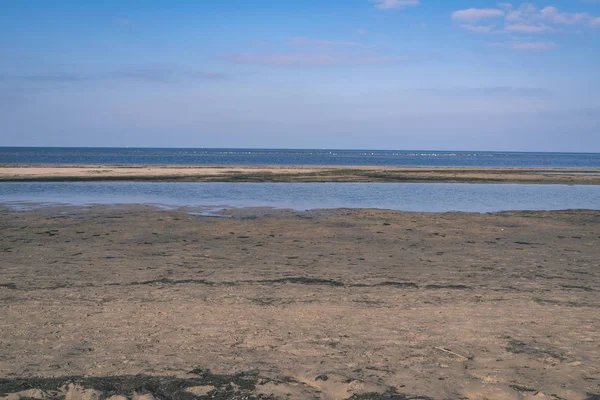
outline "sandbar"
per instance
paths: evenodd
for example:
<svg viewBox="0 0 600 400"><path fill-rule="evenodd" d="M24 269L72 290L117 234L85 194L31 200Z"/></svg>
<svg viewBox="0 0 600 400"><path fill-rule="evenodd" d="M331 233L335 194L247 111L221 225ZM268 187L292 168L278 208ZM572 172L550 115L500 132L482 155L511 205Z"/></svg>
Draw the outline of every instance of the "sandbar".
<svg viewBox="0 0 600 400"><path fill-rule="evenodd" d="M311 167L301 167L199 166L14 166L0 166L0 182L57 182L80 181L132 181L181 182L424 182L471 183L518 183L541 184L600 184L600 169L572 169L550 168L543 169L507 168L395 167L333 167L329 166Z"/></svg>

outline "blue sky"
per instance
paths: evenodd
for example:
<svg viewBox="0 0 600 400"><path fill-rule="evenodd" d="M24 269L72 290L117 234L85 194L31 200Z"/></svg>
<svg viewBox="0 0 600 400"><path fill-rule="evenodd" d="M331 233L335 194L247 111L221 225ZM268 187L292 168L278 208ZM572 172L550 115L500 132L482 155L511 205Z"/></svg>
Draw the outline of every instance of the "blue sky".
<svg viewBox="0 0 600 400"><path fill-rule="evenodd" d="M78 1L0 0L0 145L57 146L238 147L560 151L600 151L600 0L555 0L511 3L480 0L195 0L132 0Z"/></svg>

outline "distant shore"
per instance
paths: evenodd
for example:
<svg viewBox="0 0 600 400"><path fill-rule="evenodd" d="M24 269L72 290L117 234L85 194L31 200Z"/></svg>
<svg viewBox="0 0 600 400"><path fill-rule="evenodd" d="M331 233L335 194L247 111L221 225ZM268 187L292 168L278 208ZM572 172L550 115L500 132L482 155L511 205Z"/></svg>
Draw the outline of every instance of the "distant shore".
<svg viewBox="0 0 600 400"><path fill-rule="evenodd" d="M114 181L179 182L389 182L456 183L502 183L535 184L573 184L600 185L600 169L522 168L466 168L444 167L335 167L330 166L290 167L270 166L266 167L244 166L106 166L102 165L78 166L66 166L0 165L0 182L25 182Z"/></svg>

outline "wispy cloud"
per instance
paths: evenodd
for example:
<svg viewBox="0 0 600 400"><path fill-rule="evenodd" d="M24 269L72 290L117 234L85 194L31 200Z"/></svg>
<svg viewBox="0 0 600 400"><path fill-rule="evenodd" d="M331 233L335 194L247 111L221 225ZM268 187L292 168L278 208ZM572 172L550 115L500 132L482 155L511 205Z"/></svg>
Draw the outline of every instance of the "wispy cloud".
<svg viewBox="0 0 600 400"><path fill-rule="evenodd" d="M327 47L331 46L338 47L364 47L358 43L350 41L339 41L323 40L319 40L309 39L305 37L295 37L288 40L288 43L297 46L304 46Z"/></svg>
<svg viewBox="0 0 600 400"><path fill-rule="evenodd" d="M108 72L87 73L67 72L46 72L23 74L0 74L0 82L8 82L24 84L63 84L87 81L103 81L114 80L133 81L162 82L166 83L187 80L221 79L226 77L226 75L218 72L184 69L172 67L156 66L136 66L132 67L119 68Z"/></svg>
<svg viewBox="0 0 600 400"><path fill-rule="evenodd" d="M514 41L516 42L511 42L503 43L505 42L495 43L491 43L490 46L493 47L503 48L515 50L528 51L547 51L552 50L556 48L556 43L552 42L530 42Z"/></svg>
<svg viewBox="0 0 600 400"><path fill-rule="evenodd" d="M468 30L468 31L481 34L485 34L498 33L494 26L490 25L480 25L464 24L459 25L464 29Z"/></svg>
<svg viewBox="0 0 600 400"><path fill-rule="evenodd" d="M510 3L500 3L496 9L481 9L473 8L455 11L451 15L453 20L466 23L460 24L462 28L474 33L489 33L538 34L563 31L561 27L580 26L600 27L600 17L595 17L585 12L562 12L557 7L549 6L539 9L533 3L523 3L516 7ZM486 24L482 26L474 23L484 19L489 19L494 17L503 17L503 26L501 21L495 25Z"/></svg>
<svg viewBox="0 0 600 400"><path fill-rule="evenodd" d="M300 47L312 47L321 50L328 48L365 49L376 49L378 46L364 44L362 43L351 41L338 41L334 40L312 39L304 37L295 37L287 40L287 44Z"/></svg>
<svg viewBox="0 0 600 400"><path fill-rule="evenodd" d="M508 3L504 3L503 8L507 10L506 21L511 22L524 22L531 23L536 19L535 15L537 12L537 7L530 3L525 3L521 4L518 8L514 8L512 4Z"/></svg>
<svg viewBox="0 0 600 400"><path fill-rule="evenodd" d="M530 3L524 3L515 9L510 3L506 5L508 12L506 16L506 21L511 22L516 22L528 24L547 23L566 26L573 25L586 25L596 18L586 12L562 12L557 7L549 6L539 9L534 5Z"/></svg>
<svg viewBox="0 0 600 400"><path fill-rule="evenodd" d="M336 61L335 57L323 54L285 54L281 53L267 54L263 54L239 52L223 54L222 58L235 63L268 65L285 66L324 66L333 65Z"/></svg>
<svg viewBox="0 0 600 400"><path fill-rule="evenodd" d="M417 6L420 4L420 0L371 0L372 3L374 3L376 8L384 10L389 10L400 9L411 6Z"/></svg>
<svg viewBox="0 0 600 400"><path fill-rule="evenodd" d="M0 82L37 83L68 83L87 80L91 77L85 75L71 72L40 72L42 73L22 74L0 74Z"/></svg>
<svg viewBox="0 0 600 400"><path fill-rule="evenodd" d="M355 56L331 54L307 53L278 53L264 54L239 52L237 53L229 53L222 55L222 58L231 62L243 64L252 64L269 66L290 67L320 67L343 66L380 64L407 61L408 58L399 56L377 55L367 55Z"/></svg>
<svg viewBox="0 0 600 400"><path fill-rule="evenodd" d="M544 97L550 95L550 91L544 88L534 87L508 86L491 86L487 87L460 87L413 89L410 91L424 92L441 95L448 95L452 96L456 95L471 96L516 96L521 97L525 96L536 97Z"/></svg>
<svg viewBox="0 0 600 400"><path fill-rule="evenodd" d="M576 13L560 12L558 8L549 6L541 9L539 13L542 19L546 20L553 23L564 25L572 25L585 23L591 20L592 18L590 14L581 12L580 13Z"/></svg>
<svg viewBox="0 0 600 400"><path fill-rule="evenodd" d="M473 89L474 93L480 93L484 95L499 96L532 96L536 97L541 96L541 97L546 96L551 94L551 92L545 88L529 87L496 86L494 87L477 88Z"/></svg>
<svg viewBox="0 0 600 400"><path fill-rule="evenodd" d="M171 82L181 80L219 79L225 78L226 75L218 72L197 70L193 70L153 66L137 66L118 69L105 75L106 79L107 78L161 82Z"/></svg>
<svg viewBox="0 0 600 400"><path fill-rule="evenodd" d="M483 9L471 8L469 9L459 10L452 13L451 15L453 20L458 21L473 22L477 22L484 19L496 18L504 16L504 11L497 9Z"/></svg>
<svg viewBox="0 0 600 400"><path fill-rule="evenodd" d="M506 25L504 29L506 32L513 33L517 32L520 33L525 33L532 34L543 33L552 31L551 28L543 24L532 25L524 24L512 24L510 25Z"/></svg>

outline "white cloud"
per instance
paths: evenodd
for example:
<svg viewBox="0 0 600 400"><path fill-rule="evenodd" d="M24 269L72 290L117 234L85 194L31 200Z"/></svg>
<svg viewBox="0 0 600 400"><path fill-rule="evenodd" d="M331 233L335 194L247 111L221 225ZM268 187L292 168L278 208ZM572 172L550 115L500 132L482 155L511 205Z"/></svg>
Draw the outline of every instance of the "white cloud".
<svg viewBox="0 0 600 400"><path fill-rule="evenodd" d="M404 8L410 6L417 6L420 4L420 0L371 0L375 5L376 8L385 10L398 9Z"/></svg>
<svg viewBox="0 0 600 400"><path fill-rule="evenodd" d="M523 3L516 9L510 9L506 16L506 21L515 22L531 22L536 19L537 8L533 4L529 3Z"/></svg>
<svg viewBox="0 0 600 400"><path fill-rule="evenodd" d="M475 22L482 20L482 19L495 18L504 16L504 11L497 9L485 9L469 8L471 9L459 10L452 13L452 19L456 21Z"/></svg>
<svg viewBox="0 0 600 400"><path fill-rule="evenodd" d="M553 30L547 26L542 24L538 25L516 24L508 25L504 28L506 32L515 33L527 33L534 34L547 32Z"/></svg>
<svg viewBox="0 0 600 400"><path fill-rule="evenodd" d="M560 12L558 8L553 6L547 6L540 10L538 10L536 6L530 3L523 3L515 10L511 5L507 10L505 20L509 22L521 22L531 24L542 21L548 22L561 25L569 25L584 24L593 18L590 14L583 12L570 13L568 12Z"/></svg>
<svg viewBox="0 0 600 400"><path fill-rule="evenodd" d="M575 13L559 12L558 8L549 6L542 9L540 12L541 17L546 20L557 24L566 25L572 25L584 23L588 22L592 19L591 15L587 13Z"/></svg>
<svg viewBox="0 0 600 400"><path fill-rule="evenodd" d="M460 27L471 32L483 34L492 32L497 33L526 34L538 34L561 31L560 26L579 26L600 27L600 17L595 17L585 12L561 12L557 7L549 6L539 9L532 3L523 3L516 7L507 2L498 4L499 9L479 9L473 8L455 11L451 14L453 20L464 22ZM484 19L504 16L504 27L497 25L478 26L474 23Z"/></svg>
<svg viewBox="0 0 600 400"><path fill-rule="evenodd" d="M522 20L522 15L519 11L515 10L510 10L506 15L505 20L508 21L513 22L517 22Z"/></svg>
<svg viewBox="0 0 600 400"><path fill-rule="evenodd" d="M523 3L519 6L519 10L524 13L534 13L537 11L537 7L534 4L530 3Z"/></svg>

